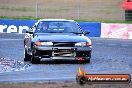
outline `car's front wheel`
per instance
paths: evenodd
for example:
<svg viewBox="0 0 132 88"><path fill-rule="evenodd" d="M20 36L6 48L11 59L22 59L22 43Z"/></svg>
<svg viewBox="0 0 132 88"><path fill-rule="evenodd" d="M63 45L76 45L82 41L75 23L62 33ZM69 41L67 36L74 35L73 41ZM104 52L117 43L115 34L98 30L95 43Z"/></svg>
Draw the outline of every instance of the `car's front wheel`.
<svg viewBox="0 0 132 88"><path fill-rule="evenodd" d="M28 54L26 50L25 49L25 54L24 61L30 61L31 59L31 55Z"/></svg>
<svg viewBox="0 0 132 88"><path fill-rule="evenodd" d="M31 62L33 64L39 64L40 63L40 59L39 58L34 56L34 52L32 53Z"/></svg>

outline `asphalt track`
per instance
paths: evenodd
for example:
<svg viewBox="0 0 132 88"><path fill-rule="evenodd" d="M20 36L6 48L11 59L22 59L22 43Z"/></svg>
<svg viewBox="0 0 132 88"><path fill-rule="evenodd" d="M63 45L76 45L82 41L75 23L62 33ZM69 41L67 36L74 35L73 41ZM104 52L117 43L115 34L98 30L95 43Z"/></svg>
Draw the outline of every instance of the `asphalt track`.
<svg viewBox="0 0 132 88"><path fill-rule="evenodd" d="M81 64L63 63L55 64L57 63L40 64L34 65L29 62L23 62L24 55L23 54L24 49L23 46L23 41L24 35L22 34L12 34L0 33L0 58L6 58L19 61L23 63L24 65L28 65L28 67L22 70L18 70L4 71L0 72L0 82L33 82L40 81L38 82L45 81L75 81L75 77L79 66L81 66L87 71L85 72L92 74L92 73L111 74L109 73L116 74L128 74L132 75L132 40L114 39L95 38L91 38L93 43L93 50L92 54L91 63L87 64Z"/></svg>

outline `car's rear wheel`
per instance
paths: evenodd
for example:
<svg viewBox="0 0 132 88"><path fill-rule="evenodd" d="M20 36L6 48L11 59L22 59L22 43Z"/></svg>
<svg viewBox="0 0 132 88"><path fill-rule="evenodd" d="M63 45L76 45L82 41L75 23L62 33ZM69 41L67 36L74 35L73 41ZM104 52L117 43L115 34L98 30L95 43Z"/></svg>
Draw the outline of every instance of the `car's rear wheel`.
<svg viewBox="0 0 132 88"><path fill-rule="evenodd" d="M86 59L85 63L86 61L86 63L90 63L90 59Z"/></svg>
<svg viewBox="0 0 132 88"><path fill-rule="evenodd" d="M31 59L31 55L28 54L26 50L25 49L25 54L24 61L30 61Z"/></svg>
<svg viewBox="0 0 132 88"><path fill-rule="evenodd" d="M85 62L88 63L90 63L91 57L91 51L88 57L87 57Z"/></svg>

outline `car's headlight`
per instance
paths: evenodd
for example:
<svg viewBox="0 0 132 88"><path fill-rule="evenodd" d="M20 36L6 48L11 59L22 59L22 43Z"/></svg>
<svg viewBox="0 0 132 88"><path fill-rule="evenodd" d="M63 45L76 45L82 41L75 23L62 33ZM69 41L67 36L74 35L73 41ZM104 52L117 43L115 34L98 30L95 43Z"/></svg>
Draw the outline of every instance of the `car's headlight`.
<svg viewBox="0 0 132 88"><path fill-rule="evenodd" d="M54 44L51 42L36 42L35 44L38 46L44 46L42 45L47 46L52 46Z"/></svg>
<svg viewBox="0 0 132 88"><path fill-rule="evenodd" d="M91 42L78 42L80 43L76 43L75 46L92 46Z"/></svg>

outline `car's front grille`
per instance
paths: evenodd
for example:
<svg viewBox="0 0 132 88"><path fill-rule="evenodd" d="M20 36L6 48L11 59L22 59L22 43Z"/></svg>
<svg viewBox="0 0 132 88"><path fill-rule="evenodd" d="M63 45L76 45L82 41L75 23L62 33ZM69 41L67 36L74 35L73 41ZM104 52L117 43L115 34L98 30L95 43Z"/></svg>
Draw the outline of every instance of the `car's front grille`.
<svg viewBox="0 0 132 88"><path fill-rule="evenodd" d="M74 57L75 56L75 52L73 50L69 49L58 49L60 50L56 50L53 52L53 56L57 56L70 57Z"/></svg>
<svg viewBox="0 0 132 88"><path fill-rule="evenodd" d="M53 42L53 46L58 47L74 47L75 45L75 43L73 42Z"/></svg>

